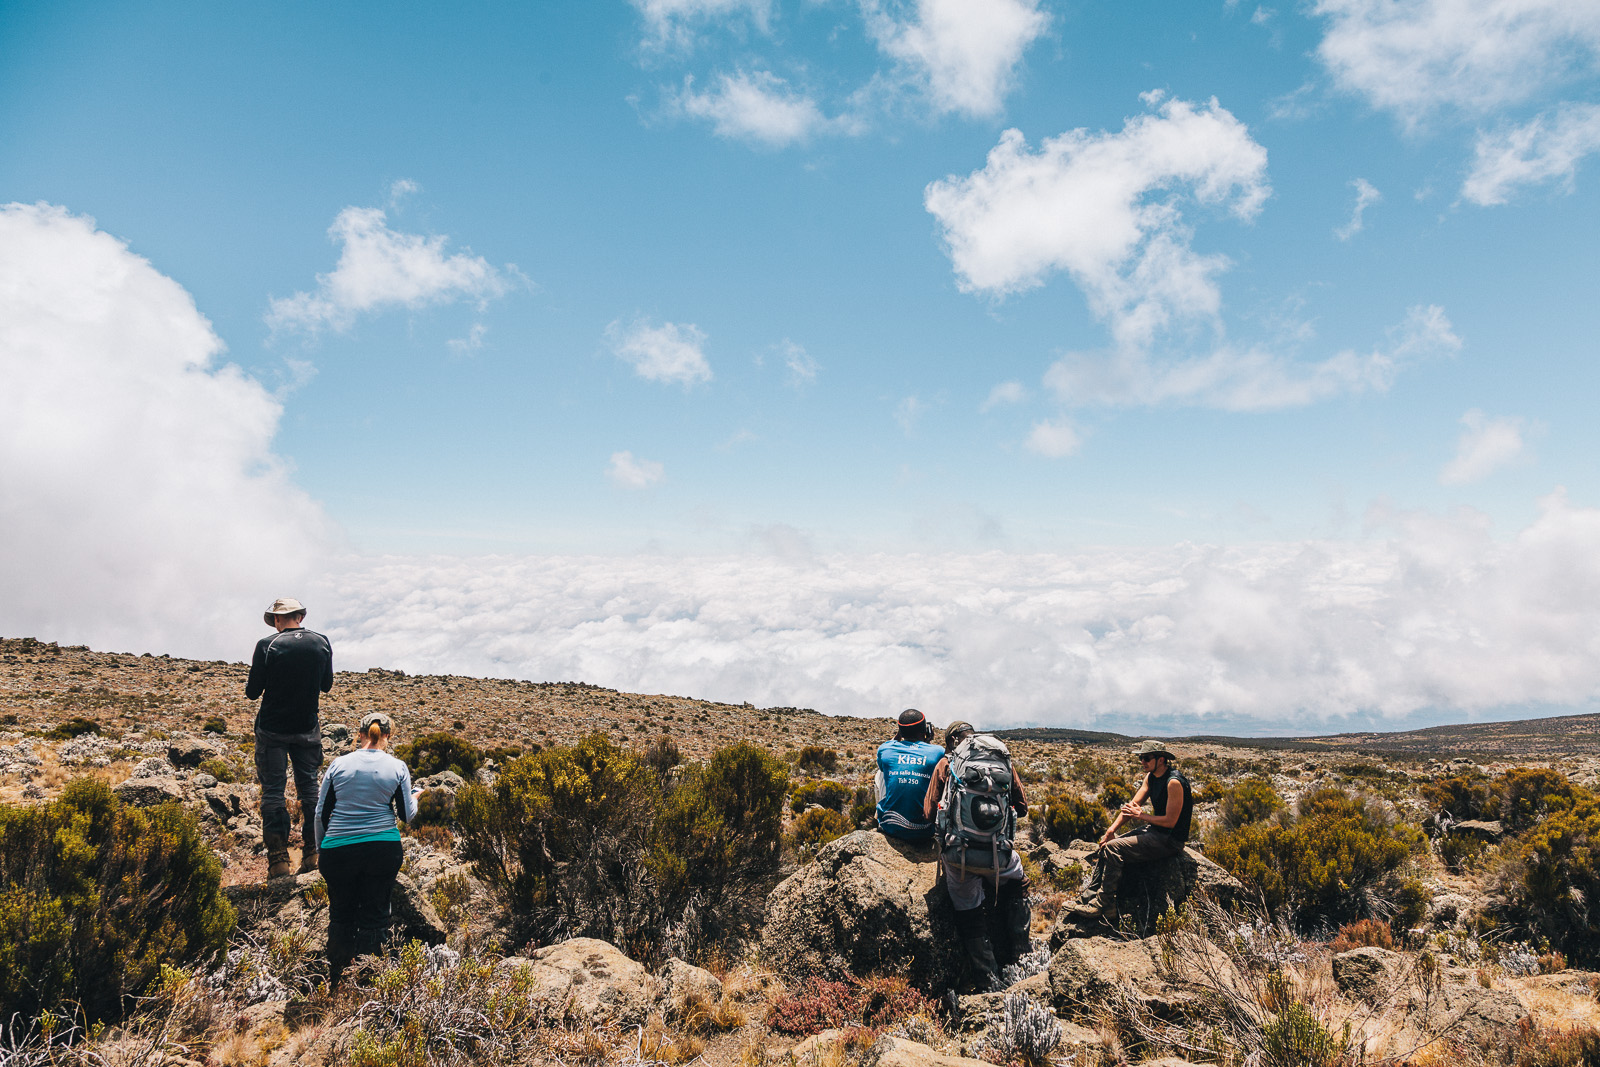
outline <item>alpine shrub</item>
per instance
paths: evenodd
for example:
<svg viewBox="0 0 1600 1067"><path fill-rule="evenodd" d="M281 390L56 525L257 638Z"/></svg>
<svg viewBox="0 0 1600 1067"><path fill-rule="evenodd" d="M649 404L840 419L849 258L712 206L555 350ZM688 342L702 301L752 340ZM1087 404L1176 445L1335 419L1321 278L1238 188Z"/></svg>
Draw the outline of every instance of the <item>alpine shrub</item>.
<svg viewBox="0 0 1600 1067"><path fill-rule="evenodd" d="M1108 810L1114 810L1131 801L1135 791L1120 777L1107 777L1104 782L1098 800L1102 807Z"/></svg>
<svg viewBox="0 0 1600 1067"><path fill-rule="evenodd" d="M1222 826L1231 829L1266 820L1285 808L1285 803L1269 782L1263 778L1247 777L1231 786L1218 791L1219 815Z"/></svg>
<svg viewBox="0 0 1600 1067"><path fill-rule="evenodd" d="M70 782L56 802L35 806L0 805L0 1018L31 1017L72 1000L89 1020L114 1019L159 976L161 968L205 957L223 948L235 922L234 910L221 891L221 864L202 839L196 818L174 803L143 809L124 807L101 780L81 779Z"/></svg>
<svg viewBox="0 0 1600 1067"><path fill-rule="evenodd" d="M1365 918L1342 926L1328 947L1335 953L1362 947L1375 947L1392 950L1395 946L1392 930L1387 923Z"/></svg>
<svg viewBox="0 0 1600 1067"><path fill-rule="evenodd" d="M1104 809L1071 793L1058 793L1049 796L1031 817L1049 839L1061 845L1068 845L1074 840L1096 840L1107 828L1110 822Z"/></svg>
<svg viewBox="0 0 1600 1067"><path fill-rule="evenodd" d="M836 982L812 977L792 993L782 996L772 1003L766 1021L771 1030L795 1036L806 1036L828 1029L838 1029L850 1025L878 1028L894 1025L919 1014L931 1014L935 1005L900 977L854 979L847 982Z"/></svg>
<svg viewBox="0 0 1600 1067"><path fill-rule="evenodd" d="M201 728L205 732L222 735L227 733L227 723L226 719L219 715L212 715L205 720Z"/></svg>
<svg viewBox="0 0 1600 1067"><path fill-rule="evenodd" d="M595 732L572 746L556 747L509 761L491 786L469 785L457 795L456 815L463 849L482 877L504 894L528 930L540 936L591 936L609 940L633 956L652 962L678 945L663 944L669 925L689 942L730 932L741 890L776 867L781 841L782 806L787 790L787 766L751 744L730 745L668 783L636 755Z"/></svg>
<svg viewBox="0 0 1600 1067"><path fill-rule="evenodd" d="M1578 791L1562 773L1547 769L1514 768L1505 772L1497 782L1502 798L1501 819L1512 832L1520 832L1530 828L1548 813L1568 810L1572 807Z"/></svg>
<svg viewBox="0 0 1600 1067"><path fill-rule="evenodd" d="M1433 809L1448 811L1456 820L1492 820L1500 817L1500 795L1488 778L1481 773L1469 773L1424 783L1418 791Z"/></svg>
<svg viewBox="0 0 1600 1067"><path fill-rule="evenodd" d="M393 754L409 766L414 777L421 778L447 771L453 771L468 781L472 780L483 759L483 753L472 744L449 733L435 732L422 735L410 744L396 746Z"/></svg>
<svg viewBox="0 0 1600 1067"><path fill-rule="evenodd" d="M814 804L842 813L853 800L854 790L840 782L829 780L819 781L798 783L792 790L790 796L790 808L793 813L798 815Z"/></svg>
<svg viewBox="0 0 1600 1067"><path fill-rule="evenodd" d="M49 732L49 737L66 740L87 734L101 735L103 731L99 723L83 717L73 717L61 722Z"/></svg>
<svg viewBox="0 0 1600 1067"><path fill-rule="evenodd" d="M838 755L835 751L821 746L807 745L800 750L795 764L800 770L815 773L828 773L837 769Z"/></svg>
<svg viewBox="0 0 1600 1067"><path fill-rule="evenodd" d="M1326 787L1301 797L1296 819L1282 823L1253 823L1220 833L1208 843L1207 854L1234 875L1257 889L1270 913L1291 912L1302 925L1344 922L1391 910L1390 898L1401 888L1397 870L1424 838L1416 828L1395 824L1378 803Z"/></svg>
<svg viewBox="0 0 1600 1067"><path fill-rule="evenodd" d="M1262 1026L1262 1063L1271 1067L1332 1067L1342 1058L1343 1048L1302 1003L1293 1002Z"/></svg>
<svg viewBox="0 0 1600 1067"><path fill-rule="evenodd" d="M855 828L843 814L828 808L815 808L805 812L794 820L790 834L791 842L797 851L809 851L851 832Z"/></svg>
<svg viewBox="0 0 1600 1067"><path fill-rule="evenodd" d="M1543 937L1575 961L1592 962L1600 957L1600 916L1594 913L1590 903L1600 899L1600 858L1595 847L1600 841L1600 798L1584 795L1569 809L1549 814L1515 841L1501 847L1503 857L1493 880L1493 895L1501 915Z"/></svg>

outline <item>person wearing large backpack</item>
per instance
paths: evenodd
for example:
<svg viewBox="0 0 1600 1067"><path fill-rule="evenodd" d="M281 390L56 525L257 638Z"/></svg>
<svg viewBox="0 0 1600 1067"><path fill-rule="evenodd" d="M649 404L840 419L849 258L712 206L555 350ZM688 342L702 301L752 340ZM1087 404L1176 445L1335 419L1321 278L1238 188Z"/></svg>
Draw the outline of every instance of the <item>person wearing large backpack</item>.
<svg viewBox="0 0 1600 1067"><path fill-rule="evenodd" d="M932 838L935 829L930 817L923 812L923 800L935 766L944 755L943 749L932 742L933 728L918 709L907 709L899 715L895 737L879 746L876 753L877 767L875 776L877 828L886 836L913 841L926 841Z"/></svg>
<svg viewBox="0 0 1600 1067"><path fill-rule="evenodd" d="M1190 832L1194 802L1190 782L1173 767L1174 754L1161 742L1146 740L1133 750L1145 773L1143 782L1129 803L1121 808L1117 817L1099 841L1095 866L1082 894L1082 910L1113 923L1119 916L1115 897L1126 865L1146 864L1175 856L1182 852ZM1142 823L1132 833L1117 837L1119 829L1128 823ZM1142 810L1147 799L1152 810L1148 813Z"/></svg>
<svg viewBox="0 0 1600 1067"><path fill-rule="evenodd" d="M1031 913L1028 895L1030 886L1014 846L1017 817L1028 810L1022 783L1012 765L1008 748L996 737L978 733L970 723L957 721L948 727L943 738L946 754L935 767L924 801L924 815L937 824L945 886L954 906L957 929L983 992L1001 988L1000 967L1014 962L1030 950ZM982 906L992 885L997 922L992 940Z"/></svg>

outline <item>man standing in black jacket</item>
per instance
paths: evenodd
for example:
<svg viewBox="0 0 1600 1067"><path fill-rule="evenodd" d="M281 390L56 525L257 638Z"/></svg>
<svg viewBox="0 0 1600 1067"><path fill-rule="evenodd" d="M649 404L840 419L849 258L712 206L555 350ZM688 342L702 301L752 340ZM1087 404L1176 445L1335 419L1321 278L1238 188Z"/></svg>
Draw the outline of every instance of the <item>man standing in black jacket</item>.
<svg viewBox="0 0 1600 1067"><path fill-rule="evenodd" d="M254 726L256 768L261 789L260 808L271 879L292 874L289 852L291 822L285 799L288 765L292 765L297 796L302 809L303 848L300 874L317 869L318 841L314 812L318 790L317 771L324 759L318 719L319 694L330 691L333 683L331 646L326 637L302 626L307 611L296 599L280 598L264 613L264 621L278 632L257 643L246 685L246 699L262 698Z"/></svg>

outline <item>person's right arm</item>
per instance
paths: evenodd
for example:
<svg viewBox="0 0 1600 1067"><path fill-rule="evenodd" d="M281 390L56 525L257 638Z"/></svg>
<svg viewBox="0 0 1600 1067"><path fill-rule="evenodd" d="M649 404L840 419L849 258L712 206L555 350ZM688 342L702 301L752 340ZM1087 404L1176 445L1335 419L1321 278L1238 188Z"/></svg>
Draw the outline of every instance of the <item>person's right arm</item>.
<svg viewBox="0 0 1600 1067"><path fill-rule="evenodd" d="M258 643L254 652L250 669L247 678L245 693L247 700L253 700L261 696L266 684L266 660L264 643Z"/></svg>
<svg viewBox="0 0 1600 1067"><path fill-rule="evenodd" d="M1128 820L1128 816L1119 811L1118 815L1108 829L1099 840L1099 844L1104 845L1115 837L1118 831ZM1143 804L1148 795L1149 789L1149 776L1147 773L1129 804L1137 808Z"/></svg>

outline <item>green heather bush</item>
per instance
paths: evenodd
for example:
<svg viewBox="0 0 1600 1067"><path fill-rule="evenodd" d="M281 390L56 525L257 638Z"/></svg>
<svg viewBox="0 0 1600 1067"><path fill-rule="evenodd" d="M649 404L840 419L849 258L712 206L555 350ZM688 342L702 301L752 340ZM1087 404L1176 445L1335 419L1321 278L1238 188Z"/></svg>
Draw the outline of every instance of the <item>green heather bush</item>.
<svg viewBox="0 0 1600 1067"><path fill-rule="evenodd" d="M835 751L821 746L807 745L800 749L796 762L797 767L802 771L813 773L828 773L837 769L838 756Z"/></svg>
<svg viewBox="0 0 1600 1067"><path fill-rule="evenodd" d="M81 717L73 717L61 722L48 733L50 737L58 739L70 739L87 734L94 734L99 735L103 733L101 725L93 720Z"/></svg>
<svg viewBox="0 0 1600 1067"><path fill-rule="evenodd" d="M1343 1047L1302 1003L1290 1002L1280 1013L1262 1025L1262 1063L1268 1067L1333 1067L1343 1059Z"/></svg>
<svg viewBox="0 0 1600 1067"><path fill-rule="evenodd" d="M1227 870L1259 891L1267 908L1275 914L1289 912L1304 926L1346 922L1374 914L1386 917L1403 885L1397 870L1424 839L1416 828L1395 823L1378 803L1336 788L1324 788L1305 794L1299 801L1297 817L1280 823L1254 823L1219 833L1208 843L1207 854Z"/></svg>
<svg viewBox="0 0 1600 1067"><path fill-rule="evenodd" d="M1030 819L1046 837L1058 844L1066 845L1077 839L1094 841L1109 827L1109 819L1104 809L1071 793L1061 792L1047 795L1044 802L1030 812Z"/></svg>
<svg viewBox="0 0 1600 1067"><path fill-rule="evenodd" d="M220 890L221 864L202 839L196 818L174 803L141 810L123 806L102 781L81 778L70 783L55 802L34 806L0 805L0 1019L30 1018L73 1001L89 1020L114 1019L157 978L162 967L203 958L223 948L235 922L234 911Z"/></svg>
<svg viewBox="0 0 1600 1067"><path fill-rule="evenodd" d="M206 732L221 735L226 734L227 730L227 722L221 715L212 715L205 720L202 726L202 730Z"/></svg>
<svg viewBox="0 0 1600 1067"><path fill-rule="evenodd" d="M856 787L850 809L846 814L852 829L859 828L864 824L875 825L877 803L874 790L865 786Z"/></svg>
<svg viewBox="0 0 1600 1067"><path fill-rule="evenodd" d="M790 809L794 814L798 815L811 805L819 805L842 813L848 805L853 802L854 790L842 783L830 780L797 783L790 793Z"/></svg>
<svg viewBox="0 0 1600 1067"><path fill-rule="evenodd" d="M855 827L843 814L828 808L814 808L805 812L793 821L790 837L792 845L797 851L809 852L852 831Z"/></svg>
<svg viewBox="0 0 1600 1067"><path fill-rule="evenodd" d="M1231 786L1218 789L1215 798L1218 802L1220 823L1226 829L1235 829L1241 826L1266 820L1285 808L1285 803L1267 780L1248 776Z"/></svg>
<svg viewBox="0 0 1600 1067"><path fill-rule="evenodd" d="M1424 783L1419 791L1424 800L1435 810L1447 810L1456 820L1492 820L1500 817L1500 796L1487 776L1474 772Z"/></svg>
<svg viewBox="0 0 1600 1067"><path fill-rule="evenodd" d="M750 744L730 745L668 783L640 757L595 732L576 743L526 755L506 764L492 786L470 785L458 794L456 811L461 843L483 878L503 892L528 931L538 936L592 936L612 941L630 955L653 962L671 947L662 943L668 924L688 924L688 939L717 939L733 929L744 890L776 867L781 841L782 808L787 790L787 768L782 762Z"/></svg>
<svg viewBox="0 0 1600 1067"><path fill-rule="evenodd" d="M1104 782L1098 798L1100 805L1107 810L1114 810L1131 801L1135 791L1121 777L1107 777Z"/></svg>
<svg viewBox="0 0 1600 1067"><path fill-rule="evenodd" d="M453 771L468 781L472 780L483 759L483 753L469 742L447 733L436 732L419 736L413 743L396 746L393 754L408 765L414 778L427 777L447 770Z"/></svg>
<svg viewBox="0 0 1600 1067"><path fill-rule="evenodd" d="M1564 811L1571 809L1580 790L1571 784L1563 774L1547 769L1513 768L1502 775L1496 782L1502 799L1500 818L1512 832L1521 832L1531 827L1548 813Z"/></svg>
<svg viewBox="0 0 1600 1067"><path fill-rule="evenodd" d="M1600 856L1595 853L1600 840L1600 799L1583 791L1569 808L1549 814L1515 841L1502 846L1502 860L1493 877L1493 897L1502 916L1544 938L1575 962L1591 963L1600 958L1600 914L1595 913L1592 902L1600 900Z"/></svg>

